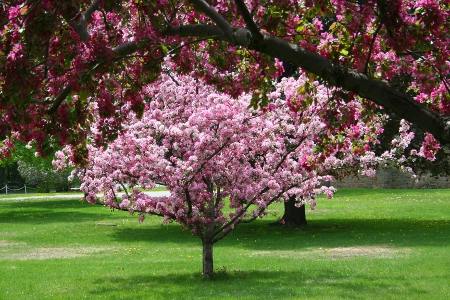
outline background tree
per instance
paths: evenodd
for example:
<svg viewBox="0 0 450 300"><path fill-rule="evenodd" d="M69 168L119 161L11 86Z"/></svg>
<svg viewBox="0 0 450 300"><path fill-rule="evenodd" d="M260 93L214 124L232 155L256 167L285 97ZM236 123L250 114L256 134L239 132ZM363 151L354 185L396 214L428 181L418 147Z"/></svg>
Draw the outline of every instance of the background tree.
<svg viewBox="0 0 450 300"><path fill-rule="evenodd" d="M36 156L36 151L32 146L28 146L21 143L14 144L14 149L9 158L1 162L0 166L10 171L14 176L6 176L5 184L12 183L15 185L21 186L25 183L30 188L34 188L38 191L43 192L49 192L50 190L63 191L69 191L69 186L68 177L70 173L70 169L58 171L55 171L52 165L52 155L45 157Z"/></svg>

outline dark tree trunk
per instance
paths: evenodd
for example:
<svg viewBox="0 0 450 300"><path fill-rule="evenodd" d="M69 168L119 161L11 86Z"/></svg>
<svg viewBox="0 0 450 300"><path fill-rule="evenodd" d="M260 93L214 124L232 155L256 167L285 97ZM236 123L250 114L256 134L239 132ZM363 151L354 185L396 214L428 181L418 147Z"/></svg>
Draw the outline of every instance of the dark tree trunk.
<svg viewBox="0 0 450 300"><path fill-rule="evenodd" d="M279 222L280 224L285 225L283 224L294 226L304 226L307 224L306 219L305 210L305 206L297 207L295 205L295 197L291 197L288 201L284 203L284 214L282 218ZM289 77L294 76L298 68L292 64L285 61L283 62L284 73L280 76L279 80L285 77Z"/></svg>
<svg viewBox="0 0 450 300"><path fill-rule="evenodd" d="M283 225L300 226L304 226L307 224L305 210L305 205L298 207L294 204L296 204L295 198L291 197L287 202L284 202L284 206L285 210L282 219L278 222Z"/></svg>
<svg viewBox="0 0 450 300"><path fill-rule="evenodd" d="M213 262L213 243L211 240L207 239L203 239L203 273L202 273L204 278L208 279L212 277L214 271Z"/></svg>

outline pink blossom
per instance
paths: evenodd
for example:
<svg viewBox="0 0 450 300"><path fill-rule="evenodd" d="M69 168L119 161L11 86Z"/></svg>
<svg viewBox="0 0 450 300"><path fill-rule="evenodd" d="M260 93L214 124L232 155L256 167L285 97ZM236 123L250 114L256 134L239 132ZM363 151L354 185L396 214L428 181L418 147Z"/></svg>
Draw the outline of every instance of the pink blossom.
<svg viewBox="0 0 450 300"><path fill-rule="evenodd" d="M419 151L419 156L421 156L427 159L428 160L433 161L437 158L435 156L441 147L440 146L440 145L434 137L430 133L426 133L421 147Z"/></svg>

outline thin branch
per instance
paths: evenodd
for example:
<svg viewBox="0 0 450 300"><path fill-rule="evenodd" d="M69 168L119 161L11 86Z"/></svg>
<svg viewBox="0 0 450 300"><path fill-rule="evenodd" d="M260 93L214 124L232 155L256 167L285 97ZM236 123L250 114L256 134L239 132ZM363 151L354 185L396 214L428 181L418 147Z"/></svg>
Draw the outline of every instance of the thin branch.
<svg viewBox="0 0 450 300"><path fill-rule="evenodd" d="M408 50L404 53L400 53L403 55L409 55L413 57L415 59L421 58L424 59L425 62L434 69L437 74L437 76L443 83L448 93L449 92L450 94L450 87L445 77L437 67L432 63L427 60L423 55L430 51L412 51Z"/></svg>
<svg viewBox="0 0 450 300"><path fill-rule="evenodd" d="M187 186L188 185L193 181L195 177L203 168L212 158L218 154L227 146L228 146L229 139L226 139L223 145L221 146L217 149L211 154L207 157L205 161L196 169L191 177L187 182Z"/></svg>
<svg viewBox="0 0 450 300"><path fill-rule="evenodd" d="M235 0L236 5L246 24L248 28L255 38L259 40L263 39L263 36L260 31L252 16L244 2L245 1L239 0Z"/></svg>
<svg viewBox="0 0 450 300"><path fill-rule="evenodd" d="M380 22L377 27L374 33L370 44L369 51L366 61L364 70L364 74L368 75L368 69L370 61L372 54L373 48L378 34L382 26L382 22Z"/></svg>
<svg viewBox="0 0 450 300"><path fill-rule="evenodd" d="M214 238L213 243L214 243L224 238L231 231L233 227L231 226L234 226L240 223L240 222L239 218L246 212L251 205L255 198L250 202L249 202L243 210L231 220L220 228L220 229L216 231L214 235L217 238ZM269 201L267 205L271 204L272 203L276 200L284 193L295 186L291 186L290 188L284 189L275 196Z"/></svg>
<svg viewBox="0 0 450 300"><path fill-rule="evenodd" d="M290 154L294 152L302 143L306 138L307 137L303 137L301 141L295 145L293 149L289 151L288 151L284 154L282 158L279 162L274 169L273 173L271 174L275 174L278 170L289 155Z"/></svg>
<svg viewBox="0 0 450 300"><path fill-rule="evenodd" d="M84 18L87 23L89 23L92 17L92 14L98 9L99 5L99 4L101 0L94 0L90 6L88 8L84 14Z"/></svg>
<svg viewBox="0 0 450 300"><path fill-rule="evenodd" d="M129 194L127 189L123 183L119 181L119 183L127 196L128 198L129 196Z"/></svg>
<svg viewBox="0 0 450 300"><path fill-rule="evenodd" d="M198 9L204 13L213 21L217 24L217 25L223 32L229 41L233 41L234 40L233 35L233 29L231 25L229 23L223 16L219 14L215 8L211 6L204 0L191 0L191 1Z"/></svg>
<svg viewBox="0 0 450 300"><path fill-rule="evenodd" d="M122 44L113 48L112 51L116 56L123 57L130 54L136 52L143 45L147 44L148 39L144 39L136 42L131 42ZM68 83L61 91L58 95L52 102L53 103L49 109L47 113L51 114L55 113L58 108L72 91L72 86ZM80 77L86 74L100 66L104 62L93 61L90 65L94 66L81 75L80 73Z"/></svg>
<svg viewBox="0 0 450 300"><path fill-rule="evenodd" d="M54 113L55 113L58 108L71 92L72 90L72 86L70 85L65 86L63 89L54 100L52 105L49 109L48 112L50 115Z"/></svg>
<svg viewBox="0 0 450 300"><path fill-rule="evenodd" d="M131 213L138 212L138 213L142 213L150 215L152 215L160 217L168 217L165 215L160 213L152 212L154 211L145 212L145 211L143 212L136 210L131 211L127 208L122 208L119 206L112 208L114 209L124 211ZM100 201L96 202L96 204L101 204L99 205L108 206L103 203L103 202ZM175 216L169 216L172 218Z"/></svg>
<svg viewBox="0 0 450 300"><path fill-rule="evenodd" d="M217 230L215 233L215 236L219 234L223 231L228 227L232 225L236 222L240 220L239 219L248 209L253 203L256 199L258 197L268 191L268 187L266 187L263 189L248 202L244 209L228 222ZM285 160L290 153L294 152L303 141L306 138L304 138L292 149L294 150L289 151L284 155L283 156L280 161L276 166L275 171L271 174L274 174ZM269 202L269 204L271 203L277 198L285 192L296 186L291 186L281 192ZM222 236L220 239L223 238Z"/></svg>
<svg viewBox="0 0 450 300"><path fill-rule="evenodd" d="M229 221L218 229L215 233L214 236L218 235L221 232L226 228L230 226L236 222L248 209L252 204L253 206L253 201L258 197L262 195L263 193L267 192L269 188L267 187L263 188L258 194L253 197L242 210Z"/></svg>
<svg viewBox="0 0 450 300"><path fill-rule="evenodd" d="M218 205L222 200L222 198L220 186L217 186L216 195L215 206L214 204L215 210L218 206Z"/></svg>
<svg viewBox="0 0 450 300"><path fill-rule="evenodd" d="M208 38L207 37L213 38L217 40L226 40L225 34L219 27L211 25L203 24L190 24L186 25L178 26L176 27L170 26L162 33L166 35L172 36L176 35L182 37L191 37L191 36Z"/></svg>
<svg viewBox="0 0 450 300"><path fill-rule="evenodd" d="M99 4L101 0L94 0L91 5L87 8L85 12L80 14L77 21L73 22L73 21L69 22L75 30L79 35L81 39L81 40L85 41L89 39L89 34L87 28L87 26L90 21L92 17L92 15L98 8Z"/></svg>
<svg viewBox="0 0 450 300"><path fill-rule="evenodd" d="M163 69L162 71L171 78L171 79L177 86L181 86L181 85L175 78L171 73L171 71L167 69Z"/></svg>

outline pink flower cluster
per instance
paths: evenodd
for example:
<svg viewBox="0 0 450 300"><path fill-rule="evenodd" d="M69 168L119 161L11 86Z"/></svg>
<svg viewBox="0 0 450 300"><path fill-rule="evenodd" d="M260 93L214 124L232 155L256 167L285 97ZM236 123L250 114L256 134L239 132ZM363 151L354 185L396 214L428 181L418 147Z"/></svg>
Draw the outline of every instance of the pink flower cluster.
<svg viewBox="0 0 450 300"><path fill-rule="evenodd" d="M143 93L148 100L141 120L131 111L118 138L105 148L89 146L89 158L86 168L78 171L87 200L91 202L97 201L97 194L103 193L106 206L141 213L163 216L166 220L179 222L201 237L205 233L205 229L213 223L215 230L213 234L215 238L225 235L241 221L263 216L271 203L295 197L299 204L309 203L314 208L317 194L324 193L331 198L334 192L334 188L323 185L342 173L361 168L365 168L376 160L366 151L376 140L376 133L380 125L378 119L368 119L365 123L357 117L362 109L357 101L350 102L336 101L331 108L328 88L315 82L310 87L306 76L283 79L269 96L273 103L264 111L247 109L252 96L244 94L237 98L221 93L211 86L192 77L172 74L171 76L163 75L160 80L145 87ZM152 197L141 190L152 188L157 184L163 184L170 190L170 197ZM301 111L292 110L286 103L288 98L302 97L307 99ZM330 120L330 114L339 119L345 115L350 123L337 129ZM55 166L63 166L70 152L58 153ZM125 188L128 192L121 196L117 193Z"/></svg>

